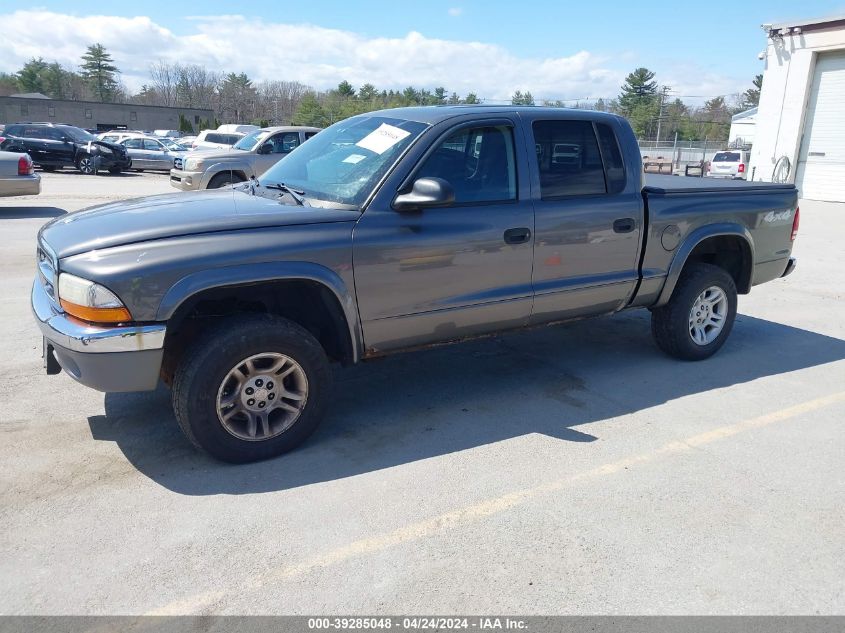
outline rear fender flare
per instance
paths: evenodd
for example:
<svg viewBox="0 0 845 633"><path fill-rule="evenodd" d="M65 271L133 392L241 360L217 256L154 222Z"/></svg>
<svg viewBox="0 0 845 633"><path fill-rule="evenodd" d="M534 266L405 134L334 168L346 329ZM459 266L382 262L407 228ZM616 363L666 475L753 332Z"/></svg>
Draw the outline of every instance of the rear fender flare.
<svg viewBox="0 0 845 633"><path fill-rule="evenodd" d="M695 230L683 241L670 265L664 286L654 307L659 307L668 303L675 288L685 265L690 255L698 245L709 238L721 236L733 236L742 239L748 248L749 262L752 269L754 261L754 247L753 238L747 228L735 223L718 223L704 226Z"/></svg>

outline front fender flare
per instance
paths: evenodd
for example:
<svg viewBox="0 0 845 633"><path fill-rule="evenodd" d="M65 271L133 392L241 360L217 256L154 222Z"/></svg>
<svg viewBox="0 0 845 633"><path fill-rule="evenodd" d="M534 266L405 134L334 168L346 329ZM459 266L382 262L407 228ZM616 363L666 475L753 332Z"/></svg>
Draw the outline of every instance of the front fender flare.
<svg viewBox="0 0 845 633"><path fill-rule="evenodd" d="M754 254L754 243L750 231L744 226L734 223L718 223L704 226L695 230L687 236L678 249L670 265L662 291L654 307L659 307L668 303L680 277L682 271L690 255L698 245L708 238L723 236L733 236L742 239L749 250L749 262L753 270Z"/></svg>
<svg viewBox="0 0 845 633"><path fill-rule="evenodd" d="M352 344L353 364L359 360L363 346L363 337L359 321L355 295L337 273L324 266L311 262L268 262L257 264L250 264L209 269L190 274L176 282L164 295L157 310L156 320L162 322L168 320L184 302L201 292L216 288L271 281L296 280L308 280L321 284L334 294L340 305L348 328Z"/></svg>
<svg viewBox="0 0 845 633"><path fill-rule="evenodd" d="M253 173L252 166L242 163L227 163L222 162L213 164L205 168L202 177L200 185L200 189L207 189L210 182L214 177L220 173L231 171L236 172L242 172L248 180Z"/></svg>

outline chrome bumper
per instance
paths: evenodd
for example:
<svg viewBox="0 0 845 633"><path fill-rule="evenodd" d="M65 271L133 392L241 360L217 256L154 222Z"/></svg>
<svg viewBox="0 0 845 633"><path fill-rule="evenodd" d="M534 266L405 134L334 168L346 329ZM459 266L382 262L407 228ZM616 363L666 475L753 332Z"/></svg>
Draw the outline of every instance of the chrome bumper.
<svg viewBox="0 0 845 633"><path fill-rule="evenodd" d="M794 270L797 265L797 259L793 257L790 257L787 265L784 271L781 276L782 278L787 276L791 274Z"/></svg>
<svg viewBox="0 0 845 633"><path fill-rule="evenodd" d="M166 331L166 326L162 324L106 327L87 324L71 319L55 309L40 280L36 279L33 285L31 296L32 309L42 333L49 341L68 350L86 353L106 353L157 350L163 348Z"/></svg>

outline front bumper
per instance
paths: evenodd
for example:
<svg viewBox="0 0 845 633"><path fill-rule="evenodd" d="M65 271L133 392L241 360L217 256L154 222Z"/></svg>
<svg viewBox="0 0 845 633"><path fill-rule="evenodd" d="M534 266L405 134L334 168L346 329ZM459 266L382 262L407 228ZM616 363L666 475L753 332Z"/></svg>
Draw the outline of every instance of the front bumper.
<svg viewBox="0 0 845 633"><path fill-rule="evenodd" d="M170 171L170 184L178 189L185 191L198 190L201 188L202 180L204 172L196 172L172 169Z"/></svg>
<svg viewBox="0 0 845 633"><path fill-rule="evenodd" d="M107 392L144 391L155 389L159 379L166 328L164 324L107 327L88 324L69 317L55 308L39 278L33 284L31 299L32 310L45 341L44 354L52 354L63 370L80 383L97 390Z"/></svg>

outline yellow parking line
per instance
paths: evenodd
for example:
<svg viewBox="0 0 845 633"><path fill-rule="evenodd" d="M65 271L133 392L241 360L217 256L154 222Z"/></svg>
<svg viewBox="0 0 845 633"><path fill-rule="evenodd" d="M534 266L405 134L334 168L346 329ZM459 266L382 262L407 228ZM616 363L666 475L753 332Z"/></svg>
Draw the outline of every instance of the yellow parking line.
<svg viewBox="0 0 845 633"><path fill-rule="evenodd" d="M401 527L393 531L358 540L303 560L299 563L275 569L239 584L238 593L250 588L256 588L274 581L305 574L315 569L326 567L407 542L420 539L503 512L545 494L557 491L582 480L617 473L630 467L652 462L662 457L681 453L754 429L763 427L817 410L845 400L845 392L840 392L770 413L665 444L655 449L569 476L503 495ZM152 611L147 615L192 614L197 613L223 599L228 593L223 591L212 591L172 602Z"/></svg>

